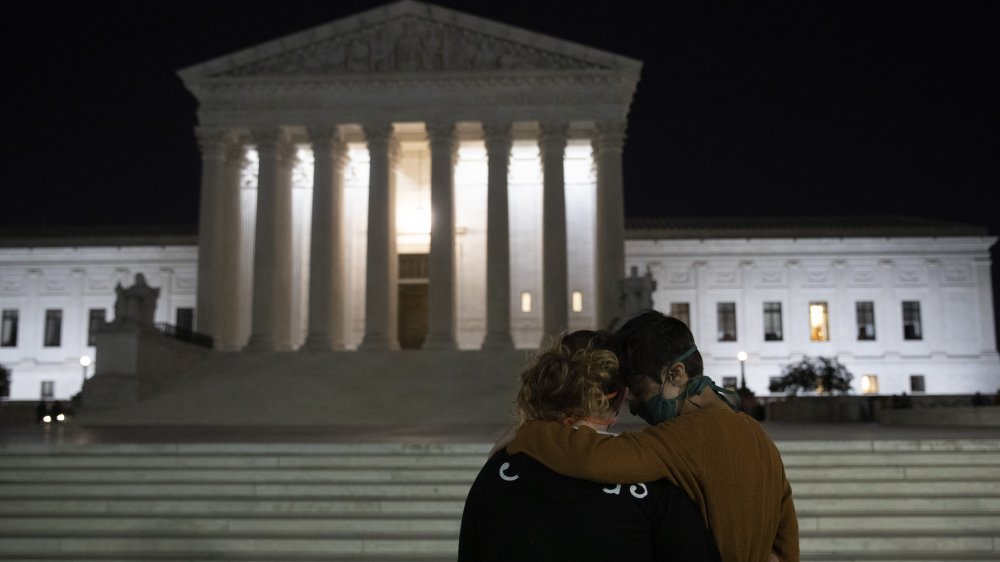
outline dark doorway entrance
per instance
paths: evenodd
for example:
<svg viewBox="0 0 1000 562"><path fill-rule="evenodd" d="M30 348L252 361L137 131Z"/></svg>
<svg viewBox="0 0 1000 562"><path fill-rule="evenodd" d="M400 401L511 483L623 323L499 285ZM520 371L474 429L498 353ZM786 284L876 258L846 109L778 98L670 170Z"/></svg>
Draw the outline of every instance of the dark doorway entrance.
<svg viewBox="0 0 1000 562"><path fill-rule="evenodd" d="M399 254L398 322L398 338L401 349L419 349L423 343L428 331L428 283L427 270L428 254Z"/></svg>

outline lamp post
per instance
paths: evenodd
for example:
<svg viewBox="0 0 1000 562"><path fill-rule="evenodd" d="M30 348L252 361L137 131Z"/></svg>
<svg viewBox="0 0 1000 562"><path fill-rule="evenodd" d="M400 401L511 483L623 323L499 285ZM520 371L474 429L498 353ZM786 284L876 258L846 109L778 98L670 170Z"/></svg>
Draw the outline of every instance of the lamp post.
<svg viewBox="0 0 1000 562"><path fill-rule="evenodd" d="M745 363L748 357L747 353L745 351L741 351L737 353L737 358L740 362L741 370L741 376L740 389L747 389L745 378Z"/></svg>
<svg viewBox="0 0 1000 562"><path fill-rule="evenodd" d="M87 379L87 375L88 367L92 364L92 360L90 356L84 355L80 357L79 362L83 370L83 383L81 386L81 391Z"/></svg>

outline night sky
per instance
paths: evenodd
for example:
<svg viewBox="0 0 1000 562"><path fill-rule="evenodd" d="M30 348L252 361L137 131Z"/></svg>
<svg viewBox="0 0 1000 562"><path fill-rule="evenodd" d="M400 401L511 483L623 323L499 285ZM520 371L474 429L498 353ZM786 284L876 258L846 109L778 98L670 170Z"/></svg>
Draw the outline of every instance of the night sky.
<svg viewBox="0 0 1000 562"><path fill-rule="evenodd" d="M603 2L594 10L585 2L499 1L440 1L440 5L641 60L645 64L630 115L625 161L627 216L852 215L902 214L969 222L1000 233L1000 2L799 2L722 6L708 2ZM0 25L4 120L0 215L2 226L196 224L200 165L194 137L196 103L176 75L176 70L380 5L374 1L200 1L156 2L39 2L10 4Z"/></svg>

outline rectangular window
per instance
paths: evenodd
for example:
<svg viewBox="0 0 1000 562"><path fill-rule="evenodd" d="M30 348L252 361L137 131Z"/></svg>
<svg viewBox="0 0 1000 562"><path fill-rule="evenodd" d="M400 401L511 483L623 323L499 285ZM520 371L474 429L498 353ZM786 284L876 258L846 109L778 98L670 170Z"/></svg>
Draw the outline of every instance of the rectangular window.
<svg viewBox="0 0 1000 562"><path fill-rule="evenodd" d="M523 291L521 294L521 312L531 312L532 308L532 296L530 291Z"/></svg>
<svg viewBox="0 0 1000 562"><path fill-rule="evenodd" d="M861 389L863 394L876 394L879 392L878 379L877 375L863 375L861 381Z"/></svg>
<svg viewBox="0 0 1000 562"><path fill-rule="evenodd" d="M856 308L857 341L872 341L876 339L875 332L874 303L871 301L856 301Z"/></svg>
<svg viewBox="0 0 1000 562"><path fill-rule="evenodd" d="M826 302L810 302L809 307L810 335L811 341L829 341L828 311L828 306Z"/></svg>
<svg viewBox="0 0 1000 562"><path fill-rule="evenodd" d="M920 305L920 301L902 301L903 327L904 340L922 340L922 331Z"/></svg>
<svg viewBox="0 0 1000 562"><path fill-rule="evenodd" d="M925 392L925 379L924 375L910 375L910 384L911 392L916 393L921 393Z"/></svg>
<svg viewBox="0 0 1000 562"><path fill-rule="evenodd" d="M736 390L737 386L737 377L733 376L723 376L722 379L722 386L727 389Z"/></svg>
<svg viewBox="0 0 1000 562"><path fill-rule="evenodd" d="M185 330L192 333L194 329L194 315L195 311L194 308L186 308L182 307L176 309L176 317L175 321L176 327L180 330Z"/></svg>
<svg viewBox="0 0 1000 562"><path fill-rule="evenodd" d="M48 309L45 313L44 336L44 341L43 345L46 347L59 347L61 343L62 310L56 309Z"/></svg>
<svg viewBox="0 0 1000 562"><path fill-rule="evenodd" d="M90 309L88 316L88 346L95 346L95 338L94 334L97 329L106 322L106 310L102 308L98 309Z"/></svg>
<svg viewBox="0 0 1000 562"><path fill-rule="evenodd" d="M731 302L719 302L717 306L718 341L735 341L737 340L735 303Z"/></svg>
<svg viewBox="0 0 1000 562"><path fill-rule="evenodd" d="M2 328L0 328L0 346L5 347L17 347L18 319L19 311L15 309L6 309L2 311Z"/></svg>
<svg viewBox="0 0 1000 562"><path fill-rule="evenodd" d="M764 337L765 341L783 341L781 302L764 302L763 307Z"/></svg>
<svg viewBox="0 0 1000 562"><path fill-rule="evenodd" d="M54 381L41 381L41 398L44 400L51 400L54 396Z"/></svg>
<svg viewBox="0 0 1000 562"><path fill-rule="evenodd" d="M572 312L579 312L583 311L583 293L580 291L572 291Z"/></svg>
<svg viewBox="0 0 1000 562"><path fill-rule="evenodd" d="M670 316L681 321L686 325L690 327L690 305L686 302L672 302L670 305Z"/></svg>

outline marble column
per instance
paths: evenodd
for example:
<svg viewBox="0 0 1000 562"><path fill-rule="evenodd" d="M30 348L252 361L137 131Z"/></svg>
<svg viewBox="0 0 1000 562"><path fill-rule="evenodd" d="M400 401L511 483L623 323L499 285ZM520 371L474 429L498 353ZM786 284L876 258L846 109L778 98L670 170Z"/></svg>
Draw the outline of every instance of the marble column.
<svg viewBox="0 0 1000 562"><path fill-rule="evenodd" d="M624 313L620 308L620 284L625 275L625 230L622 157L625 137L625 122L598 122L595 136L592 143L596 174L596 238L595 243L596 279L595 296L597 328L608 328Z"/></svg>
<svg viewBox="0 0 1000 562"><path fill-rule="evenodd" d="M253 351L285 351L291 348L291 335L290 316L292 303L291 294L292 257L291 252L291 161L295 150L284 129L269 129L252 133L258 149L259 165L253 277L253 290L252 333L246 349Z"/></svg>
<svg viewBox="0 0 1000 562"><path fill-rule="evenodd" d="M511 334L510 289L510 252L508 179L509 165L512 143L510 123L484 123L485 144L488 162L486 294L486 333L482 346L483 350L508 350L514 348Z"/></svg>
<svg viewBox="0 0 1000 562"><path fill-rule="evenodd" d="M308 334L303 349L314 350L325 350L344 349L345 299L343 212L344 212L343 173L347 158L347 147L336 127L308 130L312 141L315 163L312 211L310 261Z"/></svg>
<svg viewBox="0 0 1000 562"><path fill-rule="evenodd" d="M568 325L567 227L565 197L564 158L567 141L567 127L565 123L542 123L539 142L542 161L543 181L542 225L543 315L543 345L566 330Z"/></svg>
<svg viewBox="0 0 1000 562"><path fill-rule="evenodd" d="M432 222L428 263L428 335L421 349L434 350L457 350L455 330L456 320L455 285L455 226L454 173L459 144L455 134L455 123L438 123L430 122L426 124L431 156L431 200Z"/></svg>
<svg viewBox="0 0 1000 562"><path fill-rule="evenodd" d="M198 260L196 330L201 333L216 336L216 290L218 264L215 260L219 243L215 226L218 221L219 193L222 189L224 165L227 147L231 136L228 130L220 129L197 128L196 133L201 155L202 164L199 218L199 256Z"/></svg>
<svg viewBox="0 0 1000 562"><path fill-rule="evenodd" d="M396 246L395 207L395 163L399 152L397 140L393 136L392 124L363 125L370 155L370 166L366 274L365 333L358 350L398 350L397 316L398 290L397 284L398 268Z"/></svg>
<svg viewBox="0 0 1000 562"><path fill-rule="evenodd" d="M216 349L224 351L238 351L245 342L240 341L239 333L243 312L240 306L241 283L247 282L241 277L241 229L240 171L245 149L239 142L233 142L227 148L222 179L221 188L218 193L218 209L215 232L216 242L215 262L217 269L215 293L216 297L216 328L214 336Z"/></svg>

